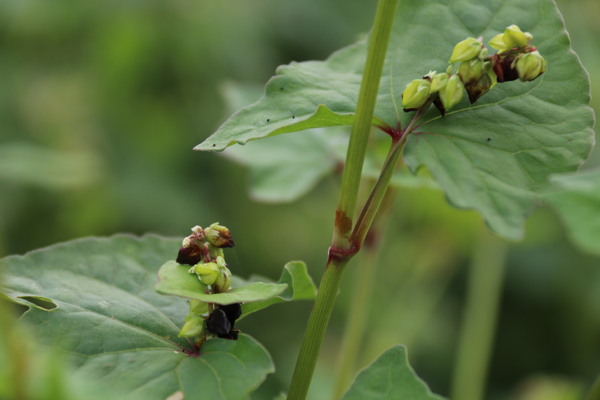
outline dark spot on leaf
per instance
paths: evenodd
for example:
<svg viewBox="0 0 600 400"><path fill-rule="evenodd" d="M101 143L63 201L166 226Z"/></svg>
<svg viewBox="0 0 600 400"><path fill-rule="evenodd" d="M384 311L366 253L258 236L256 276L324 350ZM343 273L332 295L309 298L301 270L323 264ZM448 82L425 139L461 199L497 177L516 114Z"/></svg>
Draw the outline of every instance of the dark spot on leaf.
<svg viewBox="0 0 600 400"><path fill-rule="evenodd" d="M217 144L212 144L212 147L215 147L216 145Z"/></svg>
<svg viewBox="0 0 600 400"><path fill-rule="evenodd" d="M491 138L488 137L487 140L489 143L491 140Z"/></svg>
<svg viewBox="0 0 600 400"><path fill-rule="evenodd" d="M265 120L268 122L270 122L270 119Z"/></svg>
<svg viewBox="0 0 600 400"><path fill-rule="evenodd" d="M57 308L57 306L51 299L38 296L19 296L17 297L28 302L32 304L37 308L42 309L46 311L50 311Z"/></svg>
<svg viewBox="0 0 600 400"><path fill-rule="evenodd" d="M292 115L292 119L295 119L295 115Z"/></svg>
<svg viewBox="0 0 600 400"><path fill-rule="evenodd" d="M280 87L280 91L283 91L285 89L282 87Z"/></svg>

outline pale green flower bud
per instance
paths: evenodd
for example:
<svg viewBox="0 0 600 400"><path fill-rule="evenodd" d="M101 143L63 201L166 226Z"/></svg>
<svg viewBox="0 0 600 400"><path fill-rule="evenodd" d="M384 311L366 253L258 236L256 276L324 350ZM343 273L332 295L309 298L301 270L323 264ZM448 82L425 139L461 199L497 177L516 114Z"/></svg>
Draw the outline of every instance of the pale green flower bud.
<svg viewBox="0 0 600 400"><path fill-rule="evenodd" d="M234 247L234 242L231 236L229 229L223 226L221 226L217 223L214 223L204 230L204 234L207 241L213 246L218 248L229 247Z"/></svg>
<svg viewBox="0 0 600 400"><path fill-rule="evenodd" d="M468 81L463 80L464 85L469 97L469 101L473 103L480 97L487 92L496 85L498 80L496 75L492 67L492 63L488 61L482 63L482 68L478 79L472 79Z"/></svg>
<svg viewBox="0 0 600 400"><path fill-rule="evenodd" d="M194 337L198 336L203 332L204 328L204 318L197 316L187 317L185 323L178 334L178 337Z"/></svg>
<svg viewBox="0 0 600 400"><path fill-rule="evenodd" d="M405 89L402 94L402 106L405 111L417 109L424 105L428 98L430 93L430 82L424 79L415 79L407 85Z"/></svg>
<svg viewBox="0 0 600 400"><path fill-rule="evenodd" d="M221 293L229 290L231 281L231 274L230 270L226 267L220 269L220 272L216 280L212 286L215 293Z"/></svg>
<svg viewBox="0 0 600 400"><path fill-rule="evenodd" d="M519 55L516 60L516 67L519 77L520 81L532 81L545 72L547 64L546 60L545 60L537 50L533 52L527 53Z"/></svg>
<svg viewBox="0 0 600 400"><path fill-rule="evenodd" d="M200 301L195 299L190 299L190 304L189 302L190 308L190 314L196 315L200 315L204 314L208 312L208 304L205 302Z"/></svg>
<svg viewBox="0 0 600 400"><path fill-rule="evenodd" d="M477 59L473 59L471 60L462 62L458 68L458 72L465 86L472 84L478 81L484 73L484 61Z"/></svg>
<svg viewBox="0 0 600 400"><path fill-rule="evenodd" d="M526 46L534 37L528 32L522 32L518 26L513 24L507 27L504 32L504 39L505 45L509 48L520 48Z"/></svg>
<svg viewBox="0 0 600 400"><path fill-rule="evenodd" d="M448 75L449 74L445 73L434 74L431 80L430 87L430 93L434 93L438 92L443 88L445 87L448 81Z"/></svg>
<svg viewBox="0 0 600 400"><path fill-rule="evenodd" d="M447 82L446 86L440 90L439 95L441 101L444 107L445 111L449 111L453 107L459 103L462 98L465 89L463 84L459 76L455 74L450 77Z"/></svg>
<svg viewBox="0 0 600 400"><path fill-rule="evenodd" d="M491 47L501 52L507 49L507 46L504 39L504 35L503 33L495 35L489 42L488 42Z"/></svg>
<svg viewBox="0 0 600 400"><path fill-rule="evenodd" d="M500 52L502 52L516 48L520 48L524 47L533 39L533 35L528 32L522 32L520 28L516 25L510 25L505 29L504 33L494 36L489 42L490 46L496 49Z"/></svg>
<svg viewBox="0 0 600 400"><path fill-rule="evenodd" d="M221 274L221 270L218 265L214 262L207 263L200 263L190 268L189 272L197 274L200 279L204 284L209 285L213 285L218 279Z"/></svg>
<svg viewBox="0 0 600 400"><path fill-rule="evenodd" d="M462 61L466 61L474 58L478 56L482 48L482 42L477 39L472 37L468 37L468 38L458 43L454 48L451 56L449 62L453 63Z"/></svg>

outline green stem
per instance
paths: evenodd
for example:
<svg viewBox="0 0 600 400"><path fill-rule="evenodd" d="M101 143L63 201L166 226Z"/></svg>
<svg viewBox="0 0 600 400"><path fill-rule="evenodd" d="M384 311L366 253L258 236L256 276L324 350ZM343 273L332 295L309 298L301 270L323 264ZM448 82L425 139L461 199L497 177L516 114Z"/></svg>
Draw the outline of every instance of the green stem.
<svg viewBox="0 0 600 400"><path fill-rule="evenodd" d="M340 399L347 389L354 375L358 356L366 329L365 323L369 312L371 301L375 287L375 277L382 233L389 218L393 203L393 190L388 189L373 226L366 241L364 252L364 257L354 283L348 317L341 346L340 347L332 399Z"/></svg>
<svg viewBox="0 0 600 400"><path fill-rule="evenodd" d="M381 76L398 0L379 0L372 31L370 37L366 62L362 80L357 104L355 120L352 129L341 183L340 196L337 209L336 222L332 243L335 248L349 248L348 239L357 202L358 191L369 134L373 121L373 115Z"/></svg>
<svg viewBox="0 0 600 400"><path fill-rule="evenodd" d="M363 164L369 134L373 120L373 116L380 80L398 0L379 0L374 23L369 42L367 57L357 104L356 114L349 143L336 214L333 237L327 264L313 309L309 318L299 356L297 360L288 396L289 400L304 400L307 395L322 341L326 331L345 266L359 248L348 239L352 228Z"/></svg>
<svg viewBox="0 0 600 400"><path fill-rule="evenodd" d="M504 266L507 249L506 243L486 232L474 247L469 278L466 307L462 330L458 346L458 354L454 373L451 399L464 400L482 400L493 341L503 280Z"/></svg>
<svg viewBox="0 0 600 400"><path fill-rule="evenodd" d="M364 206L350 237L352 243L362 244L378 211L396 167L400 158L405 140L394 141L383 166L380 175L371 192Z"/></svg>
<svg viewBox="0 0 600 400"><path fill-rule="evenodd" d="M307 394L317 360L319 349L325 334L327 325L329 321L347 261L340 262L333 260L327 267L321 281L314 307L310 315L303 341L297 361L288 396L288 400L301 400L305 399Z"/></svg>

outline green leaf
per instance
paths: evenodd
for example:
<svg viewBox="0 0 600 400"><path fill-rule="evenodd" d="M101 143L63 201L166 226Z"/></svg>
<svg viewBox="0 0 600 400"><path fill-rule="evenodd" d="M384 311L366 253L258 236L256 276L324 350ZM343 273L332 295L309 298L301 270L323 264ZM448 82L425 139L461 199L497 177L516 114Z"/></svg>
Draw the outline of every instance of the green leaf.
<svg viewBox="0 0 600 400"><path fill-rule="evenodd" d="M266 140L258 140L249 142L243 146L231 146L225 149L222 154L235 162L245 166L249 174L249 193L254 200L266 202L287 202L294 201L308 192L324 177L335 172L344 162L347 149L349 134L349 127L330 127L325 129L311 129L304 131L302 135L279 135ZM231 112L253 102L253 100L260 97L260 89L256 86L228 83L221 88L227 107ZM382 139L373 143L363 169L363 177L373 179L377 178L387 152L388 141L382 135ZM431 178L422 175L414 176L404 167L396 173L391 183L395 187L438 187Z"/></svg>
<svg viewBox="0 0 600 400"><path fill-rule="evenodd" d="M544 197L554 208L565 224L572 239L583 250L600 256L600 216L600 170L593 171L586 171L579 174L572 174L558 175L551 177L551 186Z"/></svg>
<svg viewBox="0 0 600 400"><path fill-rule="evenodd" d="M6 181L52 189L79 187L92 184L99 180L102 176L103 166L97 156L93 153L69 152L54 150L24 142L16 142L0 144L0 181Z"/></svg>
<svg viewBox="0 0 600 400"><path fill-rule="evenodd" d="M287 286L286 290L276 297L264 301L253 303L248 303L243 305L243 317L274 304L288 301L305 300L311 300L315 298L317 290L315 285L308 273L306 265L300 261L291 261L286 264L278 282Z"/></svg>
<svg viewBox="0 0 600 400"><path fill-rule="evenodd" d="M481 213L492 230L504 237L515 239L522 236L524 219L531 213L539 199L538 191L544 186L549 175L576 170L588 156L593 143L593 113L589 105L589 83L587 75L572 50L560 15L552 0L532 0L524 10L520 0L504 0L483 3L476 0L442 3L435 0L408 0L400 3L385 64L375 111L376 119L395 128L400 121L405 127L411 115L401 110L401 94L406 84L431 70L445 70L454 44L468 36L482 36L486 42L509 25L516 24L535 35L533 43L548 61L547 72L534 82L515 81L499 84L471 107L465 99L442 119L433 109L425 115L419 130L426 133L410 136L405 149L405 162L414 172L425 165L444 190L450 203L460 208L474 209ZM342 123L340 116L351 123L366 53L364 41L335 52L327 61L298 63L280 67L267 86L265 94L258 102L234 115L196 150L221 150L231 144L298 130L301 126L296 119L304 121L306 127L330 126ZM444 36L439 36L439 26L444 26Z"/></svg>
<svg viewBox="0 0 600 400"><path fill-rule="evenodd" d="M189 309L179 297L161 295L154 290L159 266L176 255L181 241L154 236L135 237L119 235L110 238L89 238L56 245L21 256L12 256L0 260L0 274L3 278L3 294L13 301L31 307L21 319L30 325L45 343L65 350L80 373L117 390L125 390L146 399L163 400L178 391L183 391L186 400L201 399L244 399L274 370L271 358L265 349L248 335L241 335L237 341L212 339L205 343L200 352L184 339L176 337ZM49 312L34 306L26 299L46 299L57 306Z"/></svg>
<svg viewBox="0 0 600 400"><path fill-rule="evenodd" d="M334 172L339 163L343 161L348 136L344 129L329 128L335 132L322 129L314 129L306 132L302 135L282 135L263 141L254 141L242 146L234 146L226 149L223 155L240 164L247 166L249 171L249 191L252 198L258 201L271 202L287 202L295 200L308 192L324 177Z"/></svg>
<svg viewBox="0 0 600 400"><path fill-rule="evenodd" d="M181 265L174 261L168 261L159 269L159 281L156 285L156 290L161 293L173 295L198 300L203 302L227 305L227 304L262 301L270 299L280 294L286 290L287 285L283 284L260 282L254 282L241 287L237 287L228 291L223 293L211 294L205 293L207 287L199 281L196 275L188 272L190 267L185 265Z"/></svg>
<svg viewBox="0 0 600 400"><path fill-rule="evenodd" d="M250 140L317 127L344 125L352 125L353 117L364 60L364 44L360 43L344 50L324 62L304 62L281 66L276 70L277 75L270 80L267 84L264 96L251 106L243 108L221 126L215 134L196 147L195 150L219 151L234 143L243 144ZM315 85L316 82L323 82L322 86ZM348 80L354 81L352 85L348 85Z"/></svg>
<svg viewBox="0 0 600 400"><path fill-rule="evenodd" d="M388 350L379 357L375 362L360 373L348 391L347 391L342 400L361 400L365 399L374 400L395 400L399 399L422 400L442 400L443 398L432 393L424 382L418 377L410 366L408 362L405 346L397 346Z"/></svg>

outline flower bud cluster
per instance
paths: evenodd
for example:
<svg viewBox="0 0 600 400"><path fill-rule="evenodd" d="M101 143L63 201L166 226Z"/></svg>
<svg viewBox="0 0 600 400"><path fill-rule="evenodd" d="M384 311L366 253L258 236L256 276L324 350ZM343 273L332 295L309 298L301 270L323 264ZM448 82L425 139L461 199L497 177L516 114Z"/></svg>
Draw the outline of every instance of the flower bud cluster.
<svg viewBox="0 0 600 400"><path fill-rule="evenodd" d="M473 103L497 84L518 79L522 81L532 81L545 72L547 65L546 61L531 43L533 36L528 32L524 32L516 25L510 25L501 33L495 36L490 40L489 45L498 51L495 55L489 56L481 38L468 37L455 45L449 60L450 65L445 73L439 73L433 71L419 79L414 80L408 84L402 94L402 106L405 111L414 111L433 103L443 115L461 101L464 92L467 92L470 103Z"/></svg>
<svg viewBox="0 0 600 400"><path fill-rule="evenodd" d="M204 229L199 226L192 227L192 234L184 238L176 260L179 264L191 266L188 270L189 274L194 274L208 289L208 293L223 293L230 289L232 275L226 263L222 249L235 246L228 228L215 223ZM182 337L201 337L204 341L208 333L224 338L236 340L238 331L234 329L235 320L241 315L241 304L222 306L191 299L189 312L184 325L178 335Z"/></svg>

